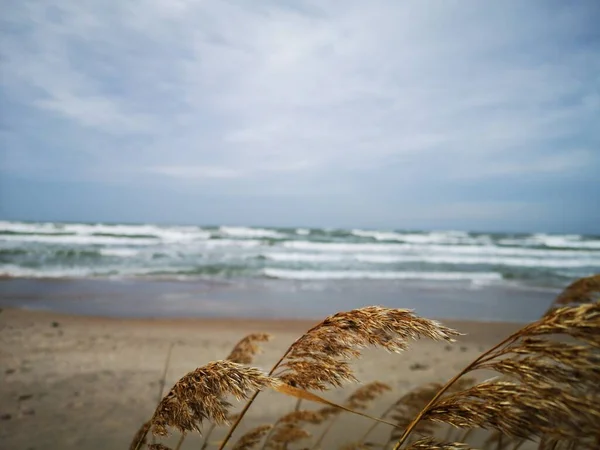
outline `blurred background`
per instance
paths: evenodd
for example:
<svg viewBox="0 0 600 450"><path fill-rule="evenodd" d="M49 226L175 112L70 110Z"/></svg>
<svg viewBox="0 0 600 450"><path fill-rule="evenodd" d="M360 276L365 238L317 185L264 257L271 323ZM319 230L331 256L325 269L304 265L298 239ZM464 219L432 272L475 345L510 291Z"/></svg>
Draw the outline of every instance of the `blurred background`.
<svg viewBox="0 0 600 450"><path fill-rule="evenodd" d="M538 319L561 290L576 279L600 272L600 1L419 1L66 0L3 0L0 21L0 447L14 449L88 449L127 448L136 430L150 417L161 395L186 372L227 355L246 333L269 332L276 337L254 364L269 368L295 339L327 314L368 305L413 309L421 316L436 318L466 334L454 346L420 341L412 352L396 357L374 353L355 372L362 382L383 381L393 390L374 406L376 413L408 391L429 382L445 382L470 361L527 322ZM265 396L239 429L269 423L293 407L293 402ZM357 419L334 428L331 441L343 442L370 425ZM390 429L380 426L372 439L388 439ZM326 392L327 397L343 401L348 392ZM182 448L200 448L196 435Z"/></svg>

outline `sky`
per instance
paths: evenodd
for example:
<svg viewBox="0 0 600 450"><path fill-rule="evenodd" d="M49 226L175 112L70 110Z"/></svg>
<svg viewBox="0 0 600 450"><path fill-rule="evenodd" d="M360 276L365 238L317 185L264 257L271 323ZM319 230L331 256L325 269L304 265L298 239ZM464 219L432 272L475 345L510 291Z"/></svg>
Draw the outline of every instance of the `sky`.
<svg viewBox="0 0 600 450"><path fill-rule="evenodd" d="M0 25L0 218L15 220L137 222L237 225L447 229L600 233L600 26L600 4L597 0L566 2L555 0L338 1L64 0L5 0Z"/></svg>

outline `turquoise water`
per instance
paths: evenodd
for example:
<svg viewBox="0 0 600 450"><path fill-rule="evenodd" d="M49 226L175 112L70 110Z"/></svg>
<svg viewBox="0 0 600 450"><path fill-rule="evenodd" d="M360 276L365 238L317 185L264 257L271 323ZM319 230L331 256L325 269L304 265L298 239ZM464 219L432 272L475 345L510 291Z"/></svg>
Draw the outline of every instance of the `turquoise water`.
<svg viewBox="0 0 600 450"><path fill-rule="evenodd" d="M533 287L563 287L576 278L600 272L600 236L552 234L524 234L480 233L457 231L431 231L233 227L225 226L160 226L156 225L7 222L0 222L0 275L15 278L135 278L231 281L279 279L299 282L322 283L364 280L401 282L405 280L420 280L430 283L445 282L475 285L521 285Z"/></svg>

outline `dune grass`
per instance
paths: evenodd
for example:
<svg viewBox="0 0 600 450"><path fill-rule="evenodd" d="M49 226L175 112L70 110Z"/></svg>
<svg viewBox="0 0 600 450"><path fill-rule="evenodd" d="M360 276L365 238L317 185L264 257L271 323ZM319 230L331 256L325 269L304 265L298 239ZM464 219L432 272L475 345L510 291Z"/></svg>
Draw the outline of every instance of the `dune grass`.
<svg viewBox="0 0 600 450"><path fill-rule="evenodd" d="M539 449L599 449L600 442L600 274L574 282L557 298L543 317L525 326L476 358L445 384L426 384L391 401L390 405L379 418L367 413L376 397L389 396L390 387L384 383L374 382L361 386L340 405L326 399L321 394L358 380L351 364L368 348L382 348L392 353L401 353L416 339L452 342L460 333L435 321L420 317L408 310L370 306L332 315L316 325L295 341L268 373L252 366L254 357L270 336L263 334L252 334L242 339L225 360L211 362L184 375L160 401L150 420L142 425L129 448L169 449L162 443L146 444L148 433L161 438L175 431L180 433L179 449L188 433L205 433L201 449L319 449L332 427L350 413L368 417L374 420L357 442L339 442L338 449L470 449L469 438L473 430L487 430L488 436L483 448L516 450L528 441L535 442ZM234 442L230 439L259 394L268 389L299 399L296 408L275 421L249 430ZM388 442L369 442L373 429L386 425L390 430ZM477 383L471 374L482 370L495 372L496 378ZM213 429L228 426L225 438L215 443L210 441ZM230 397L246 402L234 417L230 413ZM322 427L313 437L305 424ZM324 405L319 410L306 407L312 403Z"/></svg>

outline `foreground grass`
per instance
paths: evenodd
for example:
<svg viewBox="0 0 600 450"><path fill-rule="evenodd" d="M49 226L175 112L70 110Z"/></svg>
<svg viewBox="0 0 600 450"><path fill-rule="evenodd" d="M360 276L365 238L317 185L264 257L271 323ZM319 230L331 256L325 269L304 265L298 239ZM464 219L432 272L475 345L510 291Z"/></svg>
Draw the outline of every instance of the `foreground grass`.
<svg viewBox="0 0 600 450"><path fill-rule="evenodd" d="M261 425L238 438L231 448L238 449L320 448L327 432L348 413L369 417L373 422L358 441L339 444L340 449L468 449L471 431L478 429L489 430L486 449L517 449L527 441L535 441L540 449L600 449L600 330L600 274L576 281L562 293L543 317L519 330L479 356L443 385L433 384L422 386L392 401L381 418L368 413L371 402L391 390L385 383L375 382L361 386L342 404L331 402L322 396L324 392L358 381L350 363L366 349L379 347L394 353L402 353L416 338L452 342L460 333L435 321L416 316L412 311L372 306L335 314L314 326L292 344L268 373L251 366L260 344L269 340L267 334L252 334L241 340L224 360L212 362L184 375L160 401L153 415L134 436L130 449L168 450L164 444L146 441L167 436L175 430L181 434L176 449L181 447L188 433L205 433L203 448L225 449L239 425L261 391L270 390L298 399L296 408L273 423ZM390 430L388 442L370 442L369 437L377 426L387 426ZM468 375L481 370L496 372L496 378L477 383ZM212 430L221 426L229 426L226 437L216 444L211 441ZM238 414L231 416L228 397L246 402ZM306 429L306 424L322 426L314 437ZM307 409L304 404L320 403L321 409Z"/></svg>

